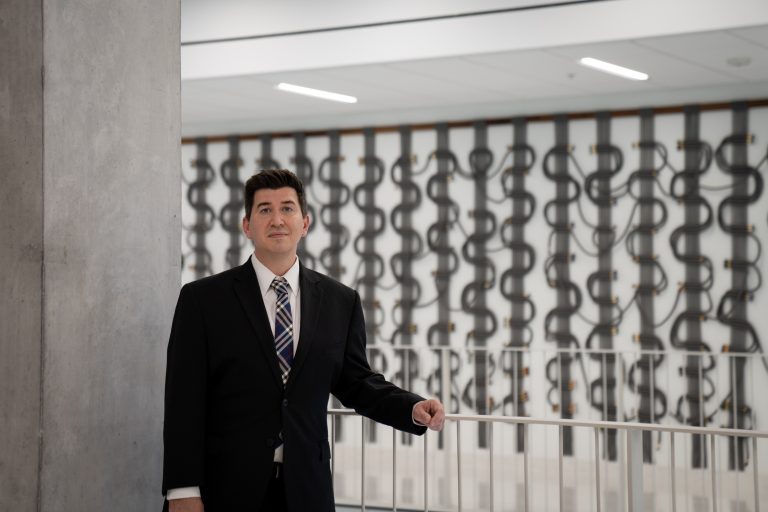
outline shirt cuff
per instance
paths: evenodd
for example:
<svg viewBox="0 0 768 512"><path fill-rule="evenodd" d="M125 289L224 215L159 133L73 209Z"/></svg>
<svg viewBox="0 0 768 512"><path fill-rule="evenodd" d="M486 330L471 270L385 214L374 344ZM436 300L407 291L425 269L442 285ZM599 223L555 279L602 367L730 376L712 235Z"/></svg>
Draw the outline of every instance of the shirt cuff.
<svg viewBox="0 0 768 512"><path fill-rule="evenodd" d="M413 405L412 410L412 416L411 414L413 424L417 425L418 426L426 426L421 423L417 422L414 417L414 412L417 405L421 403L426 401L427 400L424 400L417 402Z"/></svg>
<svg viewBox="0 0 768 512"><path fill-rule="evenodd" d="M177 499L201 497L200 488L196 486L194 487L189 487L170 489L167 491L166 498L168 501Z"/></svg>

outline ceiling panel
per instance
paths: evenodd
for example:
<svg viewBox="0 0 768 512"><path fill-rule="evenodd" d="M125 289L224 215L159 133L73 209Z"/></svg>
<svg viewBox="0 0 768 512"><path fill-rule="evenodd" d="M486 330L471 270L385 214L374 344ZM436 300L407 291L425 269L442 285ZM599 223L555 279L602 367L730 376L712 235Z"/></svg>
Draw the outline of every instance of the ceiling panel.
<svg viewBox="0 0 768 512"><path fill-rule="evenodd" d="M217 79L210 79L189 81L182 84L182 96L195 95L193 96L208 95L210 100L224 104L228 104L246 99L250 101L264 101L265 98L272 93L271 87L259 80L251 77L235 77L237 78Z"/></svg>
<svg viewBox="0 0 768 512"><path fill-rule="evenodd" d="M531 96L542 97L574 93L573 89L561 85L544 83L540 80L528 77L511 69L502 69L477 62L469 58L453 58L449 59L437 59L394 64L397 69L447 82L463 85L477 91L477 96L483 98L485 90L502 94L506 99L520 99Z"/></svg>
<svg viewBox="0 0 768 512"><path fill-rule="evenodd" d="M410 96L417 96L426 101L441 98L448 101L452 101L459 97L469 99L477 96L479 90L476 85L457 83L453 81L433 77L411 70L401 69L394 65L375 65L371 66L348 67L335 70L324 70L326 74L356 82L366 86L380 86ZM490 96L493 100L504 99L504 94L488 92L486 97Z"/></svg>
<svg viewBox="0 0 768 512"><path fill-rule="evenodd" d="M758 26L756 27L749 27L745 28L728 30L727 32L735 36L739 37L768 48L768 26Z"/></svg>
<svg viewBox="0 0 768 512"><path fill-rule="evenodd" d="M712 69L739 79L756 80L763 80L768 79L768 48L736 36L725 31L645 39L637 42L638 44L681 59ZM749 64L742 67L737 67L728 63L729 59L744 59L750 59Z"/></svg>

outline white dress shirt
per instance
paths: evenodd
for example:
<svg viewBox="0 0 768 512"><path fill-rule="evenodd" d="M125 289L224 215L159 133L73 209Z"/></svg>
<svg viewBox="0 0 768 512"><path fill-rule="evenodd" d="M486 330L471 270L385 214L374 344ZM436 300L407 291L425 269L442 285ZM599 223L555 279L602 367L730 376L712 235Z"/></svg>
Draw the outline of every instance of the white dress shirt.
<svg viewBox="0 0 768 512"><path fill-rule="evenodd" d="M277 276L262 263L252 253L251 262L255 271L265 308L270 324L270 330L274 334L275 326L275 311L277 299L277 294L271 287L271 283ZM297 257L292 267L283 275L290 287L289 300L292 314L294 338L293 343L293 350L295 355L299 339L300 329L300 310L299 261ZM169 489L166 496L168 500L197 497L201 496L198 486L181 488ZM283 444L275 450L274 458L275 462L283 462Z"/></svg>

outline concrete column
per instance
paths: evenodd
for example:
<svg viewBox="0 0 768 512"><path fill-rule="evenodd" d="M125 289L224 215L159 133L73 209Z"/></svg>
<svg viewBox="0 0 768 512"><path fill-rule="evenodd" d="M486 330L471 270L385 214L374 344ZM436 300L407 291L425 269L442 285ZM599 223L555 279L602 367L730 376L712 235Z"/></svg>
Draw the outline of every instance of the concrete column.
<svg viewBox="0 0 768 512"><path fill-rule="evenodd" d="M165 351L180 275L180 197L179 2L148 0L53 1L8 0L0 3L0 169L0 286L0 510L29 511L150 511L161 507L162 409Z"/></svg>
<svg viewBox="0 0 768 512"><path fill-rule="evenodd" d="M0 2L0 125L0 510L36 511L38 478L40 411L40 371L42 331L43 165L43 94L41 77L42 61L42 7L40 2L14 0Z"/></svg>

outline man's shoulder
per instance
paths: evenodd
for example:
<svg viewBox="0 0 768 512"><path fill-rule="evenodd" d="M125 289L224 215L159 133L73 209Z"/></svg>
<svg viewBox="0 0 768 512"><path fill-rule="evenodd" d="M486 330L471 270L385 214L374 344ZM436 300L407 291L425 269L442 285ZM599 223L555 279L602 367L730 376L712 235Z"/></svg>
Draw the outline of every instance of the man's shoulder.
<svg viewBox="0 0 768 512"><path fill-rule="evenodd" d="M306 267L302 267L302 270L309 281L314 283L325 291L341 295L347 297L353 297L356 291L332 277L322 273L309 269Z"/></svg>

